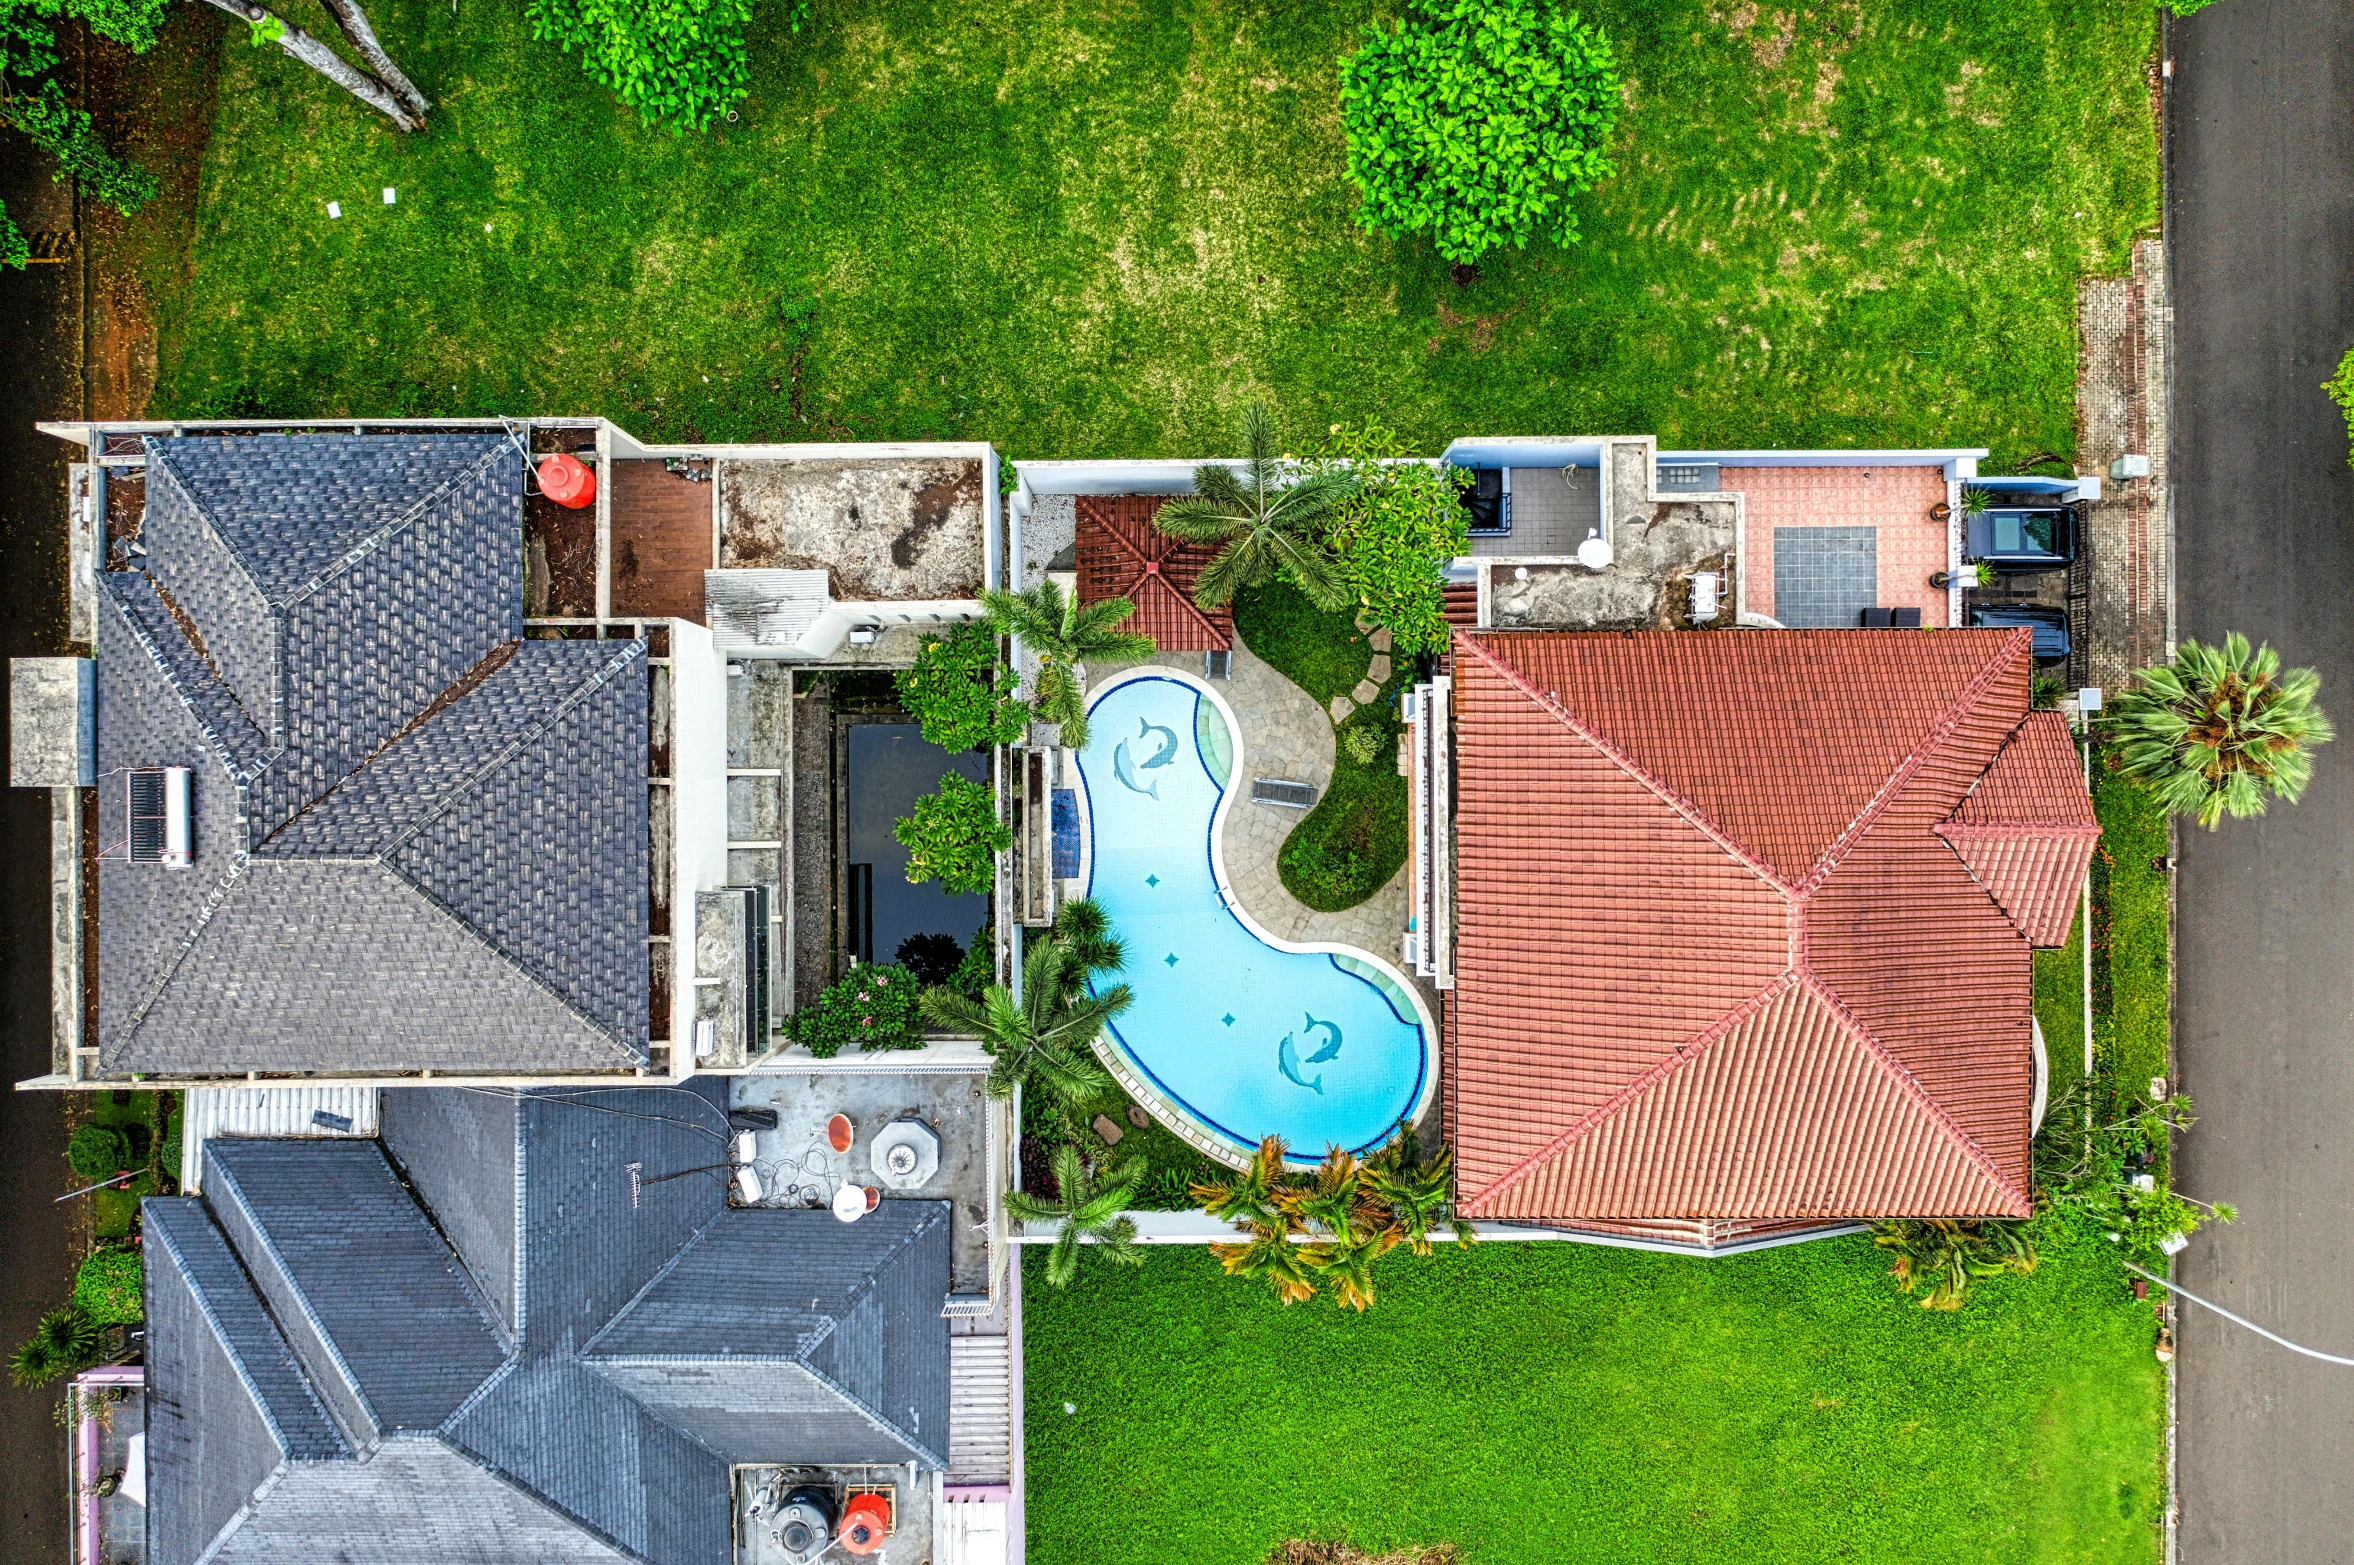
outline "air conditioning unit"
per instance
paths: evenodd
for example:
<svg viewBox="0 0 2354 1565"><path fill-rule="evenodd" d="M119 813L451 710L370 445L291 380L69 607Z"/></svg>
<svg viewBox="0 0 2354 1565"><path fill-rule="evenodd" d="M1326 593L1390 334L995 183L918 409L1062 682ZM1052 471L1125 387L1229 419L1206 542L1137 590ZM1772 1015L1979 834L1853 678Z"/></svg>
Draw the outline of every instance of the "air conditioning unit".
<svg viewBox="0 0 2354 1565"><path fill-rule="evenodd" d="M126 789L126 836L129 861L184 868L192 865L190 806L191 773L188 767L139 768L128 771Z"/></svg>

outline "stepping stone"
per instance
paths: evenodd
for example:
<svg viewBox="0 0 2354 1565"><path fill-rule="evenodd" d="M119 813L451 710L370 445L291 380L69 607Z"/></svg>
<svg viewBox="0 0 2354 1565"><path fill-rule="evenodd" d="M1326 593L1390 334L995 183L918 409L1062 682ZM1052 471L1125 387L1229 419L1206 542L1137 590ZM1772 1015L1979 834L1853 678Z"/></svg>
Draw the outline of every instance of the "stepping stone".
<svg viewBox="0 0 2354 1565"><path fill-rule="evenodd" d="M1133 1125L1140 1129L1145 1128L1149 1123L1149 1117L1143 1109L1139 1106L1132 1104L1126 1108L1126 1116Z"/></svg>
<svg viewBox="0 0 2354 1565"><path fill-rule="evenodd" d="M1369 634L1377 627L1361 612L1354 617L1355 628L1362 634Z"/></svg>
<svg viewBox="0 0 2354 1565"><path fill-rule="evenodd" d="M1123 1139L1125 1132L1107 1115L1099 1113L1091 1121L1091 1126L1107 1146L1115 1146Z"/></svg>
<svg viewBox="0 0 2354 1565"><path fill-rule="evenodd" d="M1380 653L1372 658L1369 668L1367 678L1378 686L1387 682L1392 672L1391 658L1385 653Z"/></svg>
<svg viewBox="0 0 2354 1565"><path fill-rule="evenodd" d="M1392 632L1388 626L1375 626L1368 634L1369 644L1376 653L1386 654L1392 650L1393 644Z"/></svg>
<svg viewBox="0 0 2354 1565"><path fill-rule="evenodd" d="M1332 722L1336 725L1346 721L1355 708L1348 696L1335 696L1331 701L1329 710ZM1360 692L1365 691L1368 687L1362 683L1357 687Z"/></svg>
<svg viewBox="0 0 2354 1565"><path fill-rule="evenodd" d="M1377 698L1380 692L1380 686L1373 680L1369 678L1359 682L1350 693L1350 697L1357 705L1363 705L1371 702Z"/></svg>

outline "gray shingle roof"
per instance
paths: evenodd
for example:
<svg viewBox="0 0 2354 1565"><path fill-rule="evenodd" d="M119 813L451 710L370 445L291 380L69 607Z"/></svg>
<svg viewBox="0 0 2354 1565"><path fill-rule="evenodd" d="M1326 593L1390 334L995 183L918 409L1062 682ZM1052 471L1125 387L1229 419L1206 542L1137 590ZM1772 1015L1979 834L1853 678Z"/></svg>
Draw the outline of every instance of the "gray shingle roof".
<svg viewBox="0 0 2354 1565"><path fill-rule="evenodd" d="M150 1409L150 1548L157 1565L178 1565L217 1543L217 1558L331 1557L351 1539L355 1557L405 1561L623 1557L659 1565L713 1565L730 1557L730 1462L946 1464L948 1205L893 1201L854 1226L823 1213L727 1209L720 1178L649 1179L725 1160L724 1086L694 1082L681 1087L393 1090L382 1097L383 1140L414 1192L373 1141L211 1141L203 1201L150 1201L150 1398L212 1387L202 1422ZM278 1342L274 1399L294 1374L347 1429L360 1460L287 1457L222 1365L221 1335L174 1297L250 1274L238 1342ZM511 1261L523 1330L475 1286ZM335 1430L313 1402L309 1430L323 1443Z"/></svg>
<svg viewBox="0 0 2354 1565"><path fill-rule="evenodd" d="M99 1024L104 1069L200 1074L249 1070L606 1070L647 1059L647 683L642 643L521 641L520 454L502 435L151 437L143 570L108 574L99 636L101 784L133 765L195 765L196 864L183 872L101 861Z"/></svg>

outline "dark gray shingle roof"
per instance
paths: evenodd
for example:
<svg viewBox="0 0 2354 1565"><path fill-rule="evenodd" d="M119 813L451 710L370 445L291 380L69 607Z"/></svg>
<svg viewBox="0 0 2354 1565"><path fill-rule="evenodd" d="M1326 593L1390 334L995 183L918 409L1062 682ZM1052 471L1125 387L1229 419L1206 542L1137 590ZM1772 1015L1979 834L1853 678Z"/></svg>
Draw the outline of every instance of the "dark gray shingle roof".
<svg viewBox="0 0 2354 1565"><path fill-rule="evenodd" d="M356 1459L290 1460L227 1417L199 1429L176 1424L151 1448L150 1544L159 1565L178 1565L218 1540L218 1559L337 1556L405 1561L608 1558L603 1549L653 1565L713 1565L730 1557L730 1462L945 1462L949 1211L945 1203L890 1202L855 1226L822 1213L727 1209L718 1178L645 1179L725 1160L724 1085L699 1081L677 1087L395 1090L382 1104L384 1134L415 1188L406 1188L374 1141L210 1141L204 1201L149 1202L151 1232L214 1235L209 1264L252 1273L247 1295L285 1335L279 1374L297 1373L352 1432ZM152 1307L150 1388L222 1384L215 1335L166 1302ZM524 1331L501 1338L470 1279L513 1253ZM163 1300L201 1271L192 1243L162 1242L151 1255L150 1298Z"/></svg>
<svg viewBox="0 0 2354 1565"><path fill-rule="evenodd" d="M647 1059L647 682L641 642L521 642L521 454L499 434L149 438L144 570L108 574L99 635L101 768L211 762L196 780L197 844L193 871L101 863L99 1023L104 1068L164 1072L618 1069Z"/></svg>

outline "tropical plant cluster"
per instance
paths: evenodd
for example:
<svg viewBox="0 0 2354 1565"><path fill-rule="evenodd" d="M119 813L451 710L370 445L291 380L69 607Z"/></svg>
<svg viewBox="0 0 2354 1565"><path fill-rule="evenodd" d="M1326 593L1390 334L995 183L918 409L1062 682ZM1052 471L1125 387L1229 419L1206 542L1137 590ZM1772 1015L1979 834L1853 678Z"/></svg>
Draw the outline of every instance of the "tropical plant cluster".
<svg viewBox="0 0 2354 1565"><path fill-rule="evenodd" d="M2329 380L2322 383L2322 388L2339 407L2346 421L2350 448L2349 465L2354 465L2354 349L2349 349L2339 362L2335 372Z"/></svg>
<svg viewBox="0 0 2354 1565"><path fill-rule="evenodd" d="M2212 830L2225 818L2260 817L2272 797L2295 803L2310 781L2313 748L2334 738L2334 729L2315 701L2321 679L2311 667L2282 671L2278 655L2268 644L2252 648L2246 636L2232 631L2220 646L2185 640L2172 663L2144 668L2112 703L2104 720L2121 773L2145 785L2165 808Z"/></svg>
<svg viewBox="0 0 2354 1565"><path fill-rule="evenodd" d="M1448 562L1468 553L1468 515L1453 475L1443 468L1411 458L1400 438L1369 416L1361 422L1332 424L1318 461L1353 478L1353 490L1335 509L1325 537L1338 561L1342 580L1363 618L1390 629L1395 653L1406 655L1438 653L1447 647L1449 631L1444 615L1443 572Z"/></svg>
<svg viewBox="0 0 2354 1565"><path fill-rule="evenodd" d="M1022 738L1030 718L1029 707L1015 696L1019 676L999 661L996 635L984 624L965 624L945 636L927 632L922 638L914 665L894 672L894 683L901 702L917 720L926 740L954 753L1011 744Z"/></svg>
<svg viewBox="0 0 2354 1565"><path fill-rule="evenodd" d="M1446 1227L1461 1245L1473 1242L1469 1224L1451 1215L1451 1149L1443 1147L1426 1159L1410 1126L1403 1125L1381 1149L1365 1160L1333 1146L1312 1172L1294 1172L1285 1161L1286 1147L1280 1136L1266 1138L1240 1173L1194 1184L1192 1192L1208 1214L1246 1229L1247 1241L1210 1247L1228 1275L1258 1278L1286 1305L1306 1301L1326 1285L1340 1306L1361 1312L1374 1304L1373 1263L1401 1244L1417 1255L1429 1255L1433 1231Z"/></svg>
<svg viewBox="0 0 2354 1565"><path fill-rule="evenodd" d="M894 823L894 838L909 851L905 877L912 885L938 878L950 893L985 893L995 882L995 855L1012 847L1012 829L998 818L995 797L989 786L952 772L943 775L935 792L916 799L909 816Z"/></svg>
<svg viewBox="0 0 2354 1565"><path fill-rule="evenodd" d="M1569 244L1579 236L1572 198L1617 171L1605 152L1616 126L1621 84L1617 65L1604 32L1550 0L1416 0L1391 29L1368 23L1362 47L1341 62L1340 96L1349 172L1364 198L1359 220L1370 230L1395 238L1428 233L1441 259L1467 266L1499 246L1521 247L1534 237Z"/></svg>
<svg viewBox="0 0 2354 1565"><path fill-rule="evenodd" d="M1134 998L1125 984L1099 983L1124 965L1124 950L1096 904L1077 899L1060 910L1056 929L1028 942L1024 954L1019 998L1006 986L988 982L977 999L950 988L933 988L922 995L922 1013L939 1030L977 1038L994 1062L983 1086L992 1097L1010 1098L1018 1087L1036 1085L1068 1112L1111 1088L1111 1078L1092 1050L1104 1026L1126 1010Z"/></svg>
<svg viewBox="0 0 2354 1565"><path fill-rule="evenodd" d="M861 1052L920 1047L922 986L908 969L894 965L858 965L823 990L812 1004L795 1011L785 1019L784 1031L817 1058L831 1058L854 1043Z"/></svg>
<svg viewBox="0 0 2354 1565"><path fill-rule="evenodd" d="M1959 1308L1973 1280L2009 1273L2033 1272L2038 1261L2024 1220L1998 1219L1901 1218L1871 1224L1873 1245L1892 1254L1890 1270L1903 1294L1925 1293L1920 1302L1923 1309L1949 1311Z"/></svg>
<svg viewBox="0 0 2354 1565"><path fill-rule="evenodd" d="M144 1319L142 1258L138 1250L127 1246L110 1246L93 1251L79 1266L73 1286L72 1304L97 1324L134 1324Z"/></svg>
<svg viewBox="0 0 2354 1565"><path fill-rule="evenodd" d="M32 1334L10 1354L10 1370L13 1381L21 1387L45 1384L100 1362L101 1326L77 1303L49 1310L40 1317Z"/></svg>
<svg viewBox="0 0 2354 1565"><path fill-rule="evenodd" d="M2088 1226L2126 1258L2154 1268L2210 1219L2228 1223L2237 1217L2231 1203L2204 1203L2174 1190L2167 1177L2169 1137L2187 1132L2193 1122L2190 1097L2179 1093L2157 1102L2146 1102L2106 1078L2098 1077L2053 1101L2035 1151L2039 1199L2057 1218Z"/></svg>
<svg viewBox="0 0 2354 1565"><path fill-rule="evenodd" d="M580 53L584 69L648 123L701 130L742 100L749 90L749 56L743 33L753 14L752 0L651 0L641 5L619 0L530 0L526 11L536 38ZM790 0L786 21L796 33L807 16L806 0Z"/></svg>
<svg viewBox="0 0 2354 1565"><path fill-rule="evenodd" d="M166 0L0 0L0 124L15 130L55 161L54 179L77 181L82 195L128 216L156 194L156 177L139 164L115 157L95 134L89 113L68 104L64 85L51 73L60 61L53 24L60 19L81 20L95 35L139 53L151 47L160 32ZM0 263L20 268L30 261L30 242L0 206Z"/></svg>

